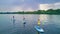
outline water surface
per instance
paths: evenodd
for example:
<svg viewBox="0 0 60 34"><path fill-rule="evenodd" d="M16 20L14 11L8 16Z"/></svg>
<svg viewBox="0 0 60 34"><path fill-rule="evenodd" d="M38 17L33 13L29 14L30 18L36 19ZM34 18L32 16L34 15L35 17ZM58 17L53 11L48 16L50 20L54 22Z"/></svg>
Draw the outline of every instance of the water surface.
<svg viewBox="0 0 60 34"><path fill-rule="evenodd" d="M21 14L0 14L0 34L38 34L34 27L36 24L37 26L37 22L39 18L41 22L41 25L40 25L44 30L46 32L43 33L39 33L42 34L60 34L60 15L43 15L45 14L38 15L34 14L36 15L32 14L23 14L25 15ZM25 20L26 24L23 24L24 20L23 19L25 16ZM13 15L14 17L15 22L13 24Z"/></svg>

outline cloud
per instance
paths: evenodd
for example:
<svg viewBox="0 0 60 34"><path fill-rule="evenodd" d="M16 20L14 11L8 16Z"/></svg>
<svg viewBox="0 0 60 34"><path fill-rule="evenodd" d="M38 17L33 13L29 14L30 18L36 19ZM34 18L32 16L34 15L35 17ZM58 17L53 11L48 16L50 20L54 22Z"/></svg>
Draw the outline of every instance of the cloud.
<svg viewBox="0 0 60 34"><path fill-rule="evenodd" d="M53 7L53 4L40 4L39 7L40 5L40 10L42 10L53 9L54 5Z"/></svg>
<svg viewBox="0 0 60 34"><path fill-rule="evenodd" d="M55 5L55 9L60 9L60 2L53 4Z"/></svg>
<svg viewBox="0 0 60 34"><path fill-rule="evenodd" d="M39 9L38 5L40 5L34 0L7 0L3 1L5 0L0 0L0 11L21 11L21 10L25 11L29 11L38 10Z"/></svg>
<svg viewBox="0 0 60 34"><path fill-rule="evenodd" d="M60 2L60 0L36 0L38 3L43 4L49 4L53 3Z"/></svg>
<svg viewBox="0 0 60 34"><path fill-rule="evenodd" d="M52 9L60 9L60 2L56 2L58 3L48 4L40 4L39 6L41 10L45 10Z"/></svg>
<svg viewBox="0 0 60 34"><path fill-rule="evenodd" d="M52 0L49 0L49 1L48 0L0 0L0 11L33 11L34 10L44 9L44 10L50 9L50 8L59 8L60 6L59 4L60 2L59 3L54 3L55 2L58 0L52 1ZM50 2L48 3L48 2ZM43 3L43 4L42 4ZM44 3L45 3L45 4ZM50 4L49 4L50 3ZM53 4L52 3L53 3ZM55 6L55 7L54 7ZM58 6L58 7L57 7Z"/></svg>

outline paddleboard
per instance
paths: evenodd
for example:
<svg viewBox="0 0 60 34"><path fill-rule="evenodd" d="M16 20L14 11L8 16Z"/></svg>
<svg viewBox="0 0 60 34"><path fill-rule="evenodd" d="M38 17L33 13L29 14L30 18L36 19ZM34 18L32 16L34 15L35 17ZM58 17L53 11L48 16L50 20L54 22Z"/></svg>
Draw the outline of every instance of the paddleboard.
<svg viewBox="0 0 60 34"><path fill-rule="evenodd" d="M35 28L38 32L43 33L44 33L44 32L43 28L39 27L40 26L35 26Z"/></svg>

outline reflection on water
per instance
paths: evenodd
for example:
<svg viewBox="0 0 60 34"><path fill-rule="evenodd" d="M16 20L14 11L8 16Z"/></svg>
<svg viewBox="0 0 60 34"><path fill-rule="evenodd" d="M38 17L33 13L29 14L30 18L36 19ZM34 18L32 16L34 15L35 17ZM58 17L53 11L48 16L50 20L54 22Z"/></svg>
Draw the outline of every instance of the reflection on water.
<svg viewBox="0 0 60 34"><path fill-rule="evenodd" d="M36 32L36 34L41 34L38 32Z"/></svg>
<svg viewBox="0 0 60 34"><path fill-rule="evenodd" d="M4 14L0 14L0 34L37 34L37 31L34 28L35 25L37 25L37 22L39 17L41 22L41 25L43 25L41 27L43 26L43 28L45 32L40 34L60 34L60 15L37 15L35 14L36 15L32 14L31 15L29 14L27 15L27 14L24 14L24 17L25 17L23 21L23 15L22 14L5 14L5 15ZM12 18L12 21L11 21L11 18ZM13 27L13 26L15 26ZM14 15L14 16L13 15ZM12 23L13 22L13 23Z"/></svg>
<svg viewBox="0 0 60 34"><path fill-rule="evenodd" d="M38 16L40 17L39 18L40 20L42 25L43 25L48 24L49 20L49 15L47 15L42 14ZM44 26L42 26L42 27L43 27Z"/></svg>
<svg viewBox="0 0 60 34"><path fill-rule="evenodd" d="M49 21L48 20L48 15L40 15L40 21L45 22Z"/></svg>

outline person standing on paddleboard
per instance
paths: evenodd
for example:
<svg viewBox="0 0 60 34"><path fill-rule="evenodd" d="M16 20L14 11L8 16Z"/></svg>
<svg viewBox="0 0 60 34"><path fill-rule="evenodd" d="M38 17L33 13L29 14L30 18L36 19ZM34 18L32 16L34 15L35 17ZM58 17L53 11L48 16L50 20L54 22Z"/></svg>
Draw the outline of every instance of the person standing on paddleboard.
<svg viewBox="0 0 60 34"><path fill-rule="evenodd" d="M38 23L37 23L39 27L40 25L40 19L38 19Z"/></svg>

